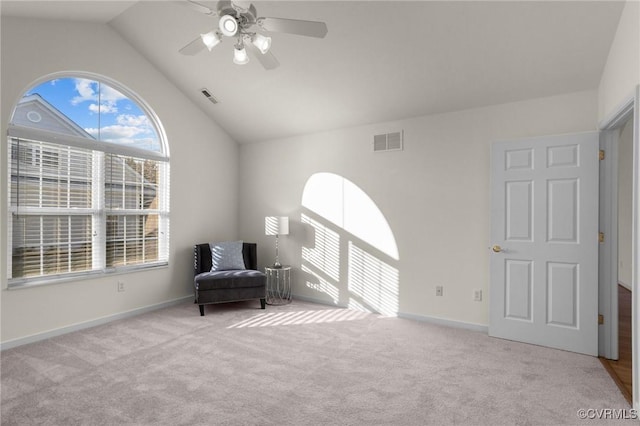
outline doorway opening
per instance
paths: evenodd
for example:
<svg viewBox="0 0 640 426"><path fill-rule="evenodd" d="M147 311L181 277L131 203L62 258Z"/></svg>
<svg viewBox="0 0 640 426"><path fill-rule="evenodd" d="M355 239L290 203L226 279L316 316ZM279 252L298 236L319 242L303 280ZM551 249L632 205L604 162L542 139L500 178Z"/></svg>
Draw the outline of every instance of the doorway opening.
<svg viewBox="0 0 640 426"><path fill-rule="evenodd" d="M633 352L632 348L633 288L633 242L634 130L634 102L631 98L614 118L602 127L601 142L601 158L608 160L601 163L600 207L601 238L600 257L600 313L602 318L599 336L599 353L601 362L616 383L628 402L633 406Z"/></svg>

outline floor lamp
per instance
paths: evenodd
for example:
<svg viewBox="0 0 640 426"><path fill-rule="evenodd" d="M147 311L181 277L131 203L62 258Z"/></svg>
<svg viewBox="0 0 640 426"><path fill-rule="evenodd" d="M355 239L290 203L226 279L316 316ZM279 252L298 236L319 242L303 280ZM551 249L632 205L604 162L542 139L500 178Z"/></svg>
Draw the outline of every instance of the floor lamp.
<svg viewBox="0 0 640 426"><path fill-rule="evenodd" d="M276 235L276 252L275 263L273 264L273 268L281 268L282 266L279 261L278 244L278 239L279 235L289 235L289 218L287 217L267 216L269 217L265 217L265 235Z"/></svg>

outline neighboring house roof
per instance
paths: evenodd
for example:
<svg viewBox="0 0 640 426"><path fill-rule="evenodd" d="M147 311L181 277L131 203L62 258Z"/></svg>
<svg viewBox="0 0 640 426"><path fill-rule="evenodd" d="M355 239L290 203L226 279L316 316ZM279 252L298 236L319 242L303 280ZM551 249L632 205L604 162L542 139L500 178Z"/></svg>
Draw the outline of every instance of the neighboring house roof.
<svg viewBox="0 0 640 426"><path fill-rule="evenodd" d="M28 127L51 131L58 133L87 138L92 139L96 139L64 114L44 99L38 94L33 94L24 97L19 101L11 121L13 124Z"/></svg>

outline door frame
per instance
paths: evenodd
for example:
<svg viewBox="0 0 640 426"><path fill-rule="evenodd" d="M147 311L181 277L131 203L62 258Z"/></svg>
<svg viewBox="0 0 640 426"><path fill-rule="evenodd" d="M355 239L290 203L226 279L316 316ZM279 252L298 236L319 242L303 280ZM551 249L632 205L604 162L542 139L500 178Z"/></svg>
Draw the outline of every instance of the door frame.
<svg viewBox="0 0 640 426"><path fill-rule="evenodd" d="M621 129L632 116L634 108L634 98L630 97L610 119L600 124L600 149L605 152L605 158L600 163L600 177L599 218L600 230L605 237L599 248L599 312L604 318L604 323L599 326L599 356L609 359L618 360L618 194L618 141Z"/></svg>
<svg viewBox="0 0 640 426"><path fill-rule="evenodd" d="M621 126L633 117L633 166L632 257L632 377L633 385L632 394L633 408L640 409L640 380L638 344L640 317L638 310L640 306L640 293L638 285L640 281L640 140L640 85L637 85L634 94L626 99L615 112L601 122L599 128L601 132L600 143L601 149L605 149L607 157L601 166L600 175L600 219L601 231L605 233L605 241L601 244L599 252L599 300L600 312L605 318L604 324L600 326L599 349L600 356L617 359L618 355L618 332L617 328L618 300L617 263L618 259L617 246L617 173L618 169L617 140Z"/></svg>

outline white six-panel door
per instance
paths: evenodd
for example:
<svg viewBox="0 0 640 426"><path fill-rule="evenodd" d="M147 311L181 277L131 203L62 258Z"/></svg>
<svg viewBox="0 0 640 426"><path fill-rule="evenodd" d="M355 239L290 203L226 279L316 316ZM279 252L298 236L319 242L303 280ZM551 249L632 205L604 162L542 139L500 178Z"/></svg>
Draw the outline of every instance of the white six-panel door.
<svg viewBox="0 0 640 426"><path fill-rule="evenodd" d="M491 336L567 350L596 356L598 349L598 181L599 177L598 134L594 132L494 143L492 147L490 301L490 317L489 332Z"/></svg>

